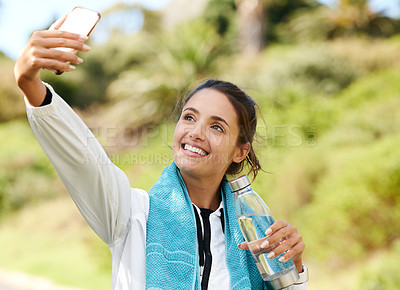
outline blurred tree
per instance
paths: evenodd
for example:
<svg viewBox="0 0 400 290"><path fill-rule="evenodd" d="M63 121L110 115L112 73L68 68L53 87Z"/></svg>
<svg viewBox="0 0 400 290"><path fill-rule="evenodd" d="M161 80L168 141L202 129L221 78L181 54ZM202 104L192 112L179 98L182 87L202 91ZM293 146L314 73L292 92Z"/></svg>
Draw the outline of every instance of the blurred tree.
<svg viewBox="0 0 400 290"><path fill-rule="evenodd" d="M331 18L335 26L330 35L331 37L340 36L353 35L365 33L374 36L388 36L392 34L397 33L399 25L398 21L387 17L378 12L373 12L370 8L369 4L367 0L340 0L338 8L332 12Z"/></svg>
<svg viewBox="0 0 400 290"><path fill-rule="evenodd" d="M396 34L400 26L400 20L391 18L384 15L380 12L375 12L370 9L369 1L365 0L339 0L337 5L333 8L325 6L314 7L317 9L307 10L300 10L293 14L287 23L280 23L278 37L283 41L290 42L295 41L299 42L313 40L320 40L331 39L339 37L347 37L361 35L368 35L374 37L387 37Z"/></svg>
<svg viewBox="0 0 400 290"><path fill-rule="evenodd" d="M204 18L217 29L217 31L221 36L225 36L231 32L236 32L235 22L236 14L236 8L234 0L210 0L207 5L204 12Z"/></svg>
<svg viewBox="0 0 400 290"><path fill-rule="evenodd" d="M369 9L368 0L340 0L338 4L338 8L332 11L331 18L333 22L336 26L332 33L335 34L352 34L357 31L362 30L368 30L368 28L377 15Z"/></svg>
<svg viewBox="0 0 400 290"><path fill-rule="evenodd" d="M289 22L293 15L302 14L306 12L311 12L316 8L322 6L318 1L314 0L264 0L266 4L266 8L268 17L265 25L269 28L265 30L264 37L270 42L274 42L283 40L280 38L281 32L281 25L285 23Z"/></svg>
<svg viewBox="0 0 400 290"><path fill-rule="evenodd" d="M264 43L263 34L263 30L265 17L264 8L264 0L238 0L237 3L237 8L239 19L239 24L240 28L239 33L239 43L242 53L246 55L254 55L261 51L263 47Z"/></svg>
<svg viewBox="0 0 400 290"><path fill-rule="evenodd" d="M16 85L13 72L14 62L2 53L0 51L0 76L1 74L0 83L0 122L3 122L17 118L22 117L26 115L24 103L22 93L18 89Z"/></svg>
<svg viewBox="0 0 400 290"><path fill-rule="evenodd" d="M288 21L291 15L300 10L313 8L321 5L315 0L225 0L219 1L215 0L211 0L208 5L205 11L205 18L216 27L219 33L224 36L228 32L234 31L238 33L239 37L239 47L244 54L252 55L256 54L262 50L265 44L278 40L279 31L278 30L280 23Z"/></svg>

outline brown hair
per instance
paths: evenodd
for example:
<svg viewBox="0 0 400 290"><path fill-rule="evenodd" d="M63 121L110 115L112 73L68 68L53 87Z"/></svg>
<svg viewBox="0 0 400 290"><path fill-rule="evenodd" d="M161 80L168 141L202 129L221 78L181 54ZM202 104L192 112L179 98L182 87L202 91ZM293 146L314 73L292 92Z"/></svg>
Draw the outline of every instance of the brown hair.
<svg viewBox="0 0 400 290"><path fill-rule="evenodd" d="M243 171L245 165L248 165L249 169L248 174L253 174L253 178L256 178L258 171L262 170L260 163L254 151L253 143L256 132L257 122L257 109L259 110L258 106L253 99L237 86L234 84L229 82L218 80L210 79L198 87L189 94L186 97L183 102L182 107L189 101L191 97L201 90L207 88L214 89L226 95L235 109L238 119L239 135L237 141L238 146L249 142L251 147L249 152L245 159L239 163L232 162L232 164L227 169L226 174L235 175Z"/></svg>

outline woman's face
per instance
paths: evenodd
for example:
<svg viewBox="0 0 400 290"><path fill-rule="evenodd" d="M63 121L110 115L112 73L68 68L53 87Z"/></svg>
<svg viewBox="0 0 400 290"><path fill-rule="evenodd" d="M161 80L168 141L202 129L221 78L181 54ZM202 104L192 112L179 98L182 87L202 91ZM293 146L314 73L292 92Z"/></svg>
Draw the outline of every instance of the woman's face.
<svg viewBox="0 0 400 290"><path fill-rule="evenodd" d="M237 142L239 131L236 112L233 106L227 97L222 93L216 90L207 88L201 90L191 97L182 110L180 118L176 126L173 141L173 154L174 160L181 173L197 177L223 176L232 162L241 162L246 156L248 151L237 146Z"/></svg>

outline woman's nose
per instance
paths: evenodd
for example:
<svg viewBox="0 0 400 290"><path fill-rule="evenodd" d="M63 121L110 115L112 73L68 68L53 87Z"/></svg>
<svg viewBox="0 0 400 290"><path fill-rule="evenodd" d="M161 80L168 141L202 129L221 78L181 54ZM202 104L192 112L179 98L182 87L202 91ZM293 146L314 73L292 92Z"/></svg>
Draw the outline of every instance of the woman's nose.
<svg viewBox="0 0 400 290"><path fill-rule="evenodd" d="M204 138L204 129L202 125L198 123L197 123L195 124L194 124L189 133L189 136L194 139L199 139L203 140Z"/></svg>

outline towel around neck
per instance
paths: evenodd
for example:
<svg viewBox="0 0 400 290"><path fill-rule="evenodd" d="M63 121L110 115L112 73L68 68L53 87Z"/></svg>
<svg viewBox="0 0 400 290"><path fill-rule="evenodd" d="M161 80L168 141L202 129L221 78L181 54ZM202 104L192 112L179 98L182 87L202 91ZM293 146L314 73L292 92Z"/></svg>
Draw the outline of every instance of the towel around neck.
<svg viewBox="0 0 400 290"><path fill-rule="evenodd" d="M146 251L146 289L200 289L201 285L196 225L193 207L184 182L177 167L174 162L164 169L161 176L149 192L150 206L147 224ZM236 217L234 206L234 196L229 189L225 177L220 186L224 209L225 225L225 242L227 267L230 275L230 289L270 289L268 285L262 280L250 252L238 249L237 245L244 241Z"/></svg>

